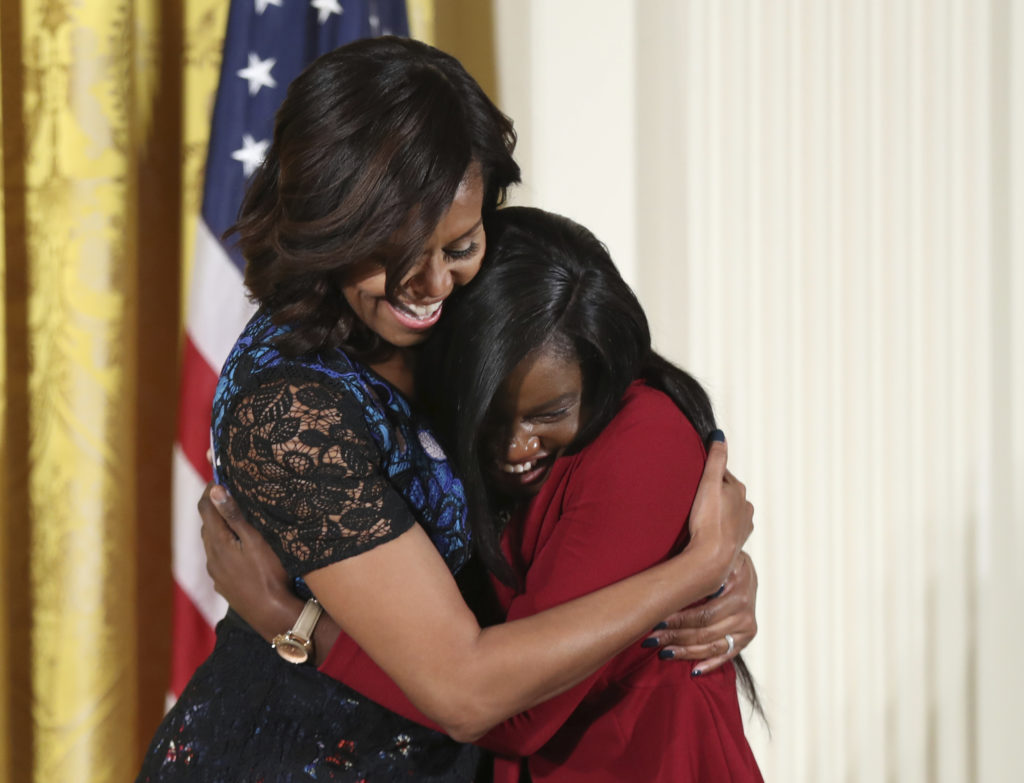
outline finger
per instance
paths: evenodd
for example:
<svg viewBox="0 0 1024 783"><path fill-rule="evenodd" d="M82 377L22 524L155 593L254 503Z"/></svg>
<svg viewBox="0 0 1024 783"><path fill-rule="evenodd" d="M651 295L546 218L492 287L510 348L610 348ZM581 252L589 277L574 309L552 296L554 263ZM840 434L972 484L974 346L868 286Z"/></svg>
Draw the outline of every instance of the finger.
<svg viewBox="0 0 1024 783"><path fill-rule="evenodd" d="M745 634L733 633L734 645L731 651L727 641L724 636L708 644L693 646L682 646L668 645L659 650L659 657L664 660L685 661L698 661L695 667L705 671L709 662L728 660L738 655L749 642L751 637Z"/></svg>
<svg viewBox="0 0 1024 783"><path fill-rule="evenodd" d="M756 589L758 585L758 579L755 565L751 557L745 551L741 551L740 556L737 561L737 565L734 569L734 573L742 576L750 580L756 593Z"/></svg>
<svg viewBox="0 0 1024 783"><path fill-rule="evenodd" d="M237 541L238 537L213 501L216 496L215 491L221 488L213 484L208 484L197 506L202 521L201 534L205 544L209 547L223 541ZM215 541L208 541L211 537Z"/></svg>
<svg viewBox="0 0 1024 783"><path fill-rule="evenodd" d="M737 585L730 580L726 584L720 595L705 602L679 611L666 618L665 625L669 630L680 630L707 628L719 622L724 618L745 614L749 611L747 591L737 589Z"/></svg>
<svg viewBox="0 0 1024 783"><path fill-rule="evenodd" d="M753 574L753 565L749 554L741 550L734 565L734 567L727 581L731 583L741 579L745 578L748 570Z"/></svg>
<svg viewBox="0 0 1024 783"><path fill-rule="evenodd" d="M741 635L749 641L756 633L756 621L745 622L743 618L730 616L722 618L720 622L704 628L669 629L652 632L645 641L648 647L668 647L705 650L686 657L695 658L701 656L710 657L713 653L711 646L719 644L726 634L732 634L735 639L739 639ZM646 641L652 639L656 641Z"/></svg>
<svg viewBox="0 0 1024 783"><path fill-rule="evenodd" d="M719 656L709 659L700 661L694 664L691 672L692 676L700 677L705 676L717 669L732 659L732 656Z"/></svg>
<svg viewBox="0 0 1024 783"><path fill-rule="evenodd" d="M724 634L717 639L709 643L692 645L665 645L664 649L672 649L677 657L693 661L703 661L718 657L735 657L752 641L753 635L746 632L738 632L733 630L732 635L734 642L734 648L730 651Z"/></svg>
<svg viewBox="0 0 1024 783"><path fill-rule="evenodd" d="M732 596L724 593L719 598L675 613L666 619L665 624L667 629L675 631L695 630L706 628L717 622L723 614L729 614L730 606L734 601Z"/></svg>
<svg viewBox="0 0 1024 783"><path fill-rule="evenodd" d="M705 482L718 484L723 481L727 472L727 459L728 451L724 433L719 429L711 433L704 473L701 480L702 486Z"/></svg>
<svg viewBox="0 0 1024 783"><path fill-rule="evenodd" d="M247 521L238 503L230 496L225 488L220 486L213 486L210 491L210 498L216 511L239 539L244 542L249 541L260 535Z"/></svg>

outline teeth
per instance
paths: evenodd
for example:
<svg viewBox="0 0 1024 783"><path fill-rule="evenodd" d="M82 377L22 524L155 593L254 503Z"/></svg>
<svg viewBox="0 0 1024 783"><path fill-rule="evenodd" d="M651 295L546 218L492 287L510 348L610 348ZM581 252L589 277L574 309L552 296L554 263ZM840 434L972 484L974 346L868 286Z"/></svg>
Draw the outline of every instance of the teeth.
<svg viewBox="0 0 1024 783"><path fill-rule="evenodd" d="M501 467L504 472L512 474L521 474L533 469L535 463L531 461L529 462L521 463L513 465L505 463Z"/></svg>
<svg viewBox="0 0 1024 783"><path fill-rule="evenodd" d="M404 308L420 320L426 319L435 314L442 304L442 302L437 302L430 305L417 305L410 303L402 303Z"/></svg>

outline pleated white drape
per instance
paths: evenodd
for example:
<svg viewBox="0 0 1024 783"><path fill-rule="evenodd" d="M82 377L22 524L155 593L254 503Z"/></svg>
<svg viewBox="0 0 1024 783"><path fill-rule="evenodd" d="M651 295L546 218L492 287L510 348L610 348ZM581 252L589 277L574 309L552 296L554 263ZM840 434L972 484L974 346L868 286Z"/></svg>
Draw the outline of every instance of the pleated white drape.
<svg viewBox="0 0 1024 783"><path fill-rule="evenodd" d="M1016 652L1024 643L1024 129L1024 2L996 0L496 0L501 100L520 128L527 183L520 200L573 215L605 238L645 302L661 349L706 382L731 443L731 466L745 481L758 510L752 550L759 567L761 633L747 655L766 699L773 736L754 720L748 729L767 781L1024 781L1019 735L1024 682Z"/></svg>

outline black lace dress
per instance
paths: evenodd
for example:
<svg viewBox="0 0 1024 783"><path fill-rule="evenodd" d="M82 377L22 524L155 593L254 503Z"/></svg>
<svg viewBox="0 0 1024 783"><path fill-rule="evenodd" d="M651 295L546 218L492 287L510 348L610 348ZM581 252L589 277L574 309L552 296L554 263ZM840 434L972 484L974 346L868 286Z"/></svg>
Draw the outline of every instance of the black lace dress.
<svg viewBox="0 0 1024 783"><path fill-rule="evenodd" d="M218 475L294 577L378 546L418 523L423 526L454 573L463 566L469 553L464 493L434 438L394 388L340 351L286 360L272 342L281 332L262 311L247 326L223 369L214 404L213 433ZM138 781L472 781L476 770L479 751L396 715L311 667L286 663L239 617L231 611L217 626L216 648L191 679L179 700L163 721L146 755Z"/></svg>

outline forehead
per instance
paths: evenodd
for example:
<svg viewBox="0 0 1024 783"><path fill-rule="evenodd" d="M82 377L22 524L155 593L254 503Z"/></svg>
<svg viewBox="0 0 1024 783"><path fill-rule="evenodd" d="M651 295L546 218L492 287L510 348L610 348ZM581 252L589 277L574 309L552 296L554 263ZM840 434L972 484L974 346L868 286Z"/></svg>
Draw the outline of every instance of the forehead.
<svg viewBox="0 0 1024 783"><path fill-rule="evenodd" d="M432 235L433 243L443 245L462 236L473 229L482 217L484 186L479 166L474 164L467 171L455 194L451 203L436 227Z"/></svg>
<svg viewBox="0 0 1024 783"><path fill-rule="evenodd" d="M501 413L512 415L530 412L563 397L579 396L582 391L582 373L579 361L569 352L545 345L525 358L504 381L496 399Z"/></svg>

